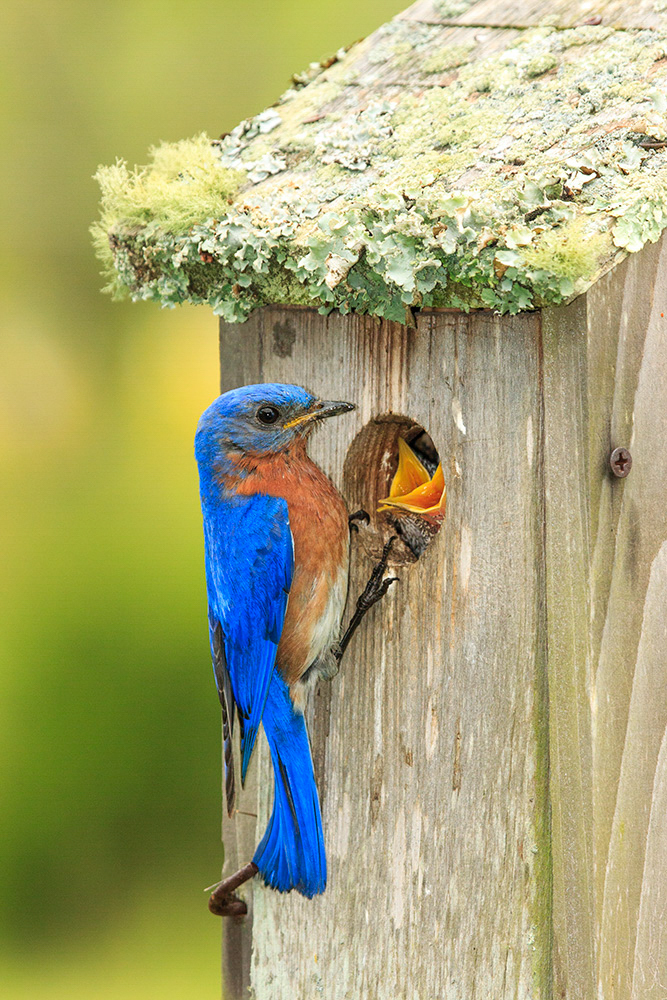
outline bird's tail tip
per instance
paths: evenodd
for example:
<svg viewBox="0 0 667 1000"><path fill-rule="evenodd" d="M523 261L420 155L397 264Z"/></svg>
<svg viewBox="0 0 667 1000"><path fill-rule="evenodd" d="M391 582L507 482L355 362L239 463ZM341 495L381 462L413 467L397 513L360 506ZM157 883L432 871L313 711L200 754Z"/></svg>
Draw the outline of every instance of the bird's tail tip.
<svg viewBox="0 0 667 1000"><path fill-rule="evenodd" d="M327 881L327 868L319 802L310 760L308 755L309 774L297 773L285 766L277 754L272 754L275 780L273 810L266 830L253 859L265 884L283 893L294 889L309 898L324 892Z"/></svg>

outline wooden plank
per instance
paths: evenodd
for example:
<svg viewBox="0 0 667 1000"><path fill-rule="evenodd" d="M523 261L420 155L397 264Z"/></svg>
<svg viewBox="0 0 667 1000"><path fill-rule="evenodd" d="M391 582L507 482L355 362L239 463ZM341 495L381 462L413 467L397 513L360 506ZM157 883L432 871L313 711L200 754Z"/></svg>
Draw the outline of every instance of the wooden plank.
<svg viewBox="0 0 667 1000"><path fill-rule="evenodd" d="M664 940L664 915L667 909L667 880L664 875L667 870L667 730L663 736L656 766L646 842L646 850L637 931L631 1000L662 1000L665 994L665 983L667 979L667 953ZM664 544L654 565L656 588L660 597L660 607L663 618L667 594L665 572L666 553Z"/></svg>
<svg viewBox="0 0 667 1000"><path fill-rule="evenodd" d="M656 904L665 894L666 870L655 866L664 852L658 836L665 831L665 819L656 813L667 789L661 786L658 762L667 726L667 573L667 545L665 541L652 564L644 608L637 659L632 680L632 692L611 838L606 867L605 892L602 917L600 959L600 984L602 995L611 997L644 996L644 986L661 987L663 997L667 980L667 950L658 944L664 934L664 911L660 912ZM652 853L648 852L649 825L652 825Z"/></svg>
<svg viewBox="0 0 667 1000"><path fill-rule="evenodd" d="M589 435L592 459L589 480L591 495L592 536L595 540L591 556L591 666L604 721L599 727L599 739L596 744L595 795L595 851L598 858L606 858L611 832L631 684L627 680L627 665L635 661L643 603L650 560L644 565L644 587L633 603L633 621L616 622L616 613L623 610L623 600L610 610L610 597L614 575L617 587L625 572L620 556L627 537L619 532L627 483L620 483L607 473L607 459L611 450L622 443L630 445L634 430L634 401L653 304L653 291L660 280L661 244L656 244L633 256L612 275L605 277L587 296L587 329L590 414ZM598 920L601 912L606 866L599 862L596 866L596 892ZM609 644L609 629L611 623L622 630ZM607 689L617 685L612 701L607 700ZM609 658L619 664L620 674L614 672Z"/></svg>
<svg viewBox="0 0 667 1000"><path fill-rule="evenodd" d="M667 20L663 6L653 0L549 0L521 0L517 3L512 0L457 0L419 0L399 17L429 24L467 25L483 27L508 27L523 28L544 25L567 28L587 23L600 16L602 26L627 29L666 27Z"/></svg>
<svg viewBox="0 0 667 1000"><path fill-rule="evenodd" d="M603 995L623 997L629 995L633 973L638 914L642 890L647 816L650 810L653 781L664 724L663 717L655 715L664 705L656 669L663 674L667 657L664 644L645 638L651 602L648 595L652 567L667 536L667 505L664 498L667 473L667 339L667 241L663 238L651 253L642 253L643 280L635 284L633 296L640 302L645 323L621 330L612 421L612 445L623 436L629 443L634 458L633 470L618 492L619 511L613 550L613 567L595 681L595 728L594 787L601 792L594 800L597 864L603 884L600 898L600 937L599 982ZM642 672L654 663L650 683L642 682Z"/></svg>
<svg viewBox="0 0 667 1000"><path fill-rule="evenodd" d="M244 344L261 360L261 379L302 383L327 396L350 398L360 407L354 414L326 424L313 442L313 455L341 486L346 453L356 433L375 416L392 413L410 417L429 429L446 463L449 508L443 529L420 562L400 570L401 582L372 615L349 650L338 677L318 696L311 732L321 794L331 880L323 897L310 901L253 885L252 987L258 1000L318 996L326 1000L442 997L471 1000L550 996L551 892L547 776L541 408L539 394L540 318L535 314L512 318L423 313L416 331L364 317L321 316L309 310L265 309L243 327ZM268 759L260 753L258 767L260 830L268 817L271 781ZM359 544L353 554L351 593L360 590L372 563ZM289 322L294 336L287 349L278 329ZM237 334L223 323L222 340Z"/></svg>
<svg viewBox="0 0 667 1000"><path fill-rule="evenodd" d="M545 440L544 461L546 568L546 597L548 632L550 790L551 795L553 852L554 996L591 1000L595 992L595 934L592 841L592 754L589 685L589 574L590 560L587 417L586 311L584 298L563 309L545 310L543 319Z"/></svg>
<svg viewBox="0 0 667 1000"><path fill-rule="evenodd" d="M545 430L545 471L551 787L553 828L555 995L616 1000L653 994L666 981L664 948L656 945L658 913L665 888L654 888L662 849L659 839L664 830L655 807L663 798L664 752L661 748L667 722L667 702L662 681L667 655L661 624L665 606L661 554L667 535L667 458L663 444L667 437L667 240L632 257L569 308L544 312ZM627 481L612 478L607 465L610 451L621 443L631 448L635 464Z"/></svg>

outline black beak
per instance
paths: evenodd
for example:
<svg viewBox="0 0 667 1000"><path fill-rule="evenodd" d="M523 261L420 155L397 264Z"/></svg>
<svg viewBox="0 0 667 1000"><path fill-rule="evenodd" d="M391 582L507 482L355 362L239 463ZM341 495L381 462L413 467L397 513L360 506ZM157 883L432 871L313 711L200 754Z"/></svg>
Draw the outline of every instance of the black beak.
<svg viewBox="0 0 667 1000"><path fill-rule="evenodd" d="M287 429L304 424L310 424L314 421L344 413L355 409L355 405L351 403L339 401L323 401L318 403L309 411L295 418L284 425L286 430Z"/></svg>
<svg viewBox="0 0 667 1000"><path fill-rule="evenodd" d="M355 404L341 401L323 401L312 416L317 420L338 415L343 413L352 411L356 408Z"/></svg>

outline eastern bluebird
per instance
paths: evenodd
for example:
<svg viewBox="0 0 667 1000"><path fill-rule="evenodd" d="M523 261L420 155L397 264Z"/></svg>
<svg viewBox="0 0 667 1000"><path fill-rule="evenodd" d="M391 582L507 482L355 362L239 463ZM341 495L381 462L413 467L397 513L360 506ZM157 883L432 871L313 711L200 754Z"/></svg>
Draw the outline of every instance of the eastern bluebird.
<svg viewBox="0 0 667 1000"><path fill-rule="evenodd" d="M346 504L329 479L306 454L306 439L320 420L355 409L351 403L322 401L303 388L294 385L262 384L237 388L218 397L200 418L194 447L200 472L211 646L215 677L222 708L227 809L232 814L235 796L232 739L235 713L239 718L242 783L246 773L261 720L268 743L274 771L274 802L269 824L250 864L219 885L209 904L214 913L243 913L246 907L231 891L258 871L266 884L280 891L295 889L309 898L324 891L327 875L320 809L303 709L308 690L321 677L332 677L352 629L340 640L341 621L347 593L350 532ZM387 556L360 601L355 618L385 593L390 581L382 579Z"/></svg>

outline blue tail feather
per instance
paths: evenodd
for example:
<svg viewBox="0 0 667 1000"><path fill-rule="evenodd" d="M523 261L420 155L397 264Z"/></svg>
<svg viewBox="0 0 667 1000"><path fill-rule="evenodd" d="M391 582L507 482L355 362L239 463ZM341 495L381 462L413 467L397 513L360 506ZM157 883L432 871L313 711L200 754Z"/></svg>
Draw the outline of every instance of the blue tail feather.
<svg viewBox="0 0 667 1000"><path fill-rule="evenodd" d="M274 772L274 797L273 810L264 836L255 853L253 860L266 884L280 891L295 889L309 898L324 891L326 884L326 861L319 803L305 721L302 715L294 711L287 686L278 673L273 673L262 721L271 753Z"/></svg>

